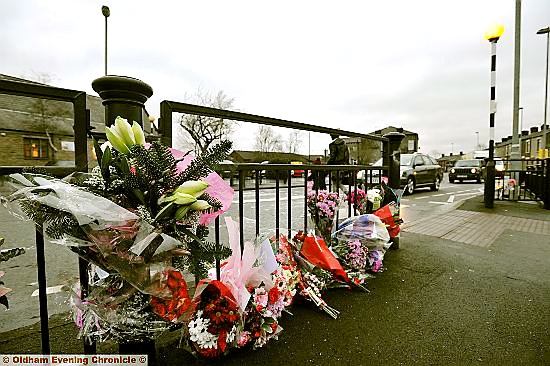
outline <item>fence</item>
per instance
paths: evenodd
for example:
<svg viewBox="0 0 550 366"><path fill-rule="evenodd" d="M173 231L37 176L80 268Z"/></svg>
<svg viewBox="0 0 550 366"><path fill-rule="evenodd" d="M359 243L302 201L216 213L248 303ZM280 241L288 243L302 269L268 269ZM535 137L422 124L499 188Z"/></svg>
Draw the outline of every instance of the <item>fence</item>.
<svg viewBox="0 0 550 366"><path fill-rule="evenodd" d="M497 165L497 170L495 178L495 199L500 200L529 201L535 201L542 202L545 209L550 209L550 170L549 172L550 159L502 159L502 165Z"/></svg>
<svg viewBox="0 0 550 366"><path fill-rule="evenodd" d="M40 167L53 175L61 177L75 171L87 171L87 133L89 125L88 112L86 108L86 92L56 88L38 84L23 83L4 80L0 80L0 93L37 98L41 98L69 102L73 104L74 120L75 168L51 167ZM48 320L46 272L44 239L41 228L37 227L36 232L37 273L41 337L43 354L50 354L50 349ZM79 258L79 276L84 297L88 288L87 262ZM0 175L10 174L23 171L26 167L0 167ZM85 352L93 351L96 347L85 343Z"/></svg>
<svg viewBox="0 0 550 366"><path fill-rule="evenodd" d="M382 175L388 176L390 187L399 187L399 146L403 135L398 133L390 134L386 137L376 136L328 128L272 118L175 102L165 101L161 103L160 138L166 145L171 146L172 140L172 112L198 114L234 120L329 134L338 134L342 136L369 138L380 141L383 149L383 167L376 167L357 165L340 166L305 164L301 165L287 164L236 164L238 175L238 213L242 247L245 239L245 219L244 195L245 191L254 191L254 208L255 226L254 235L258 235L262 229L260 225L262 209L260 197L267 190L274 190L275 194L274 200L275 206L273 227L278 231L282 225L281 220L282 215L281 192L286 192L287 199L286 214L286 229L297 228L307 229L308 224L306 203L307 175L296 181L291 175L291 170L302 169L307 172L323 171L327 173L328 184L331 189L332 176L346 173L351 177L348 183L348 189L360 187L370 183L377 183ZM89 124L89 112L86 108L86 93L40 85L0 80L0 93L72 102L74 113L75 168L55 167L40 167L55 176L62 177L76 171L86 172L88 168L88 152L87 135L92 134ZM44 240L41 227L36 227L37 267L40 315L42 354L50 354L46 287L46 267L44 255ZM130 115L139 115L136 105L142 104L145 100L131 101L127 97L118 99L109 93L110 103L106 109L106 120L114 120L112 113L122 114L124 118L125 104L129 104ZM291 199L293 190L300 190L303 198L302 212L299 216L304 221L298 222L292 208ZM88 263L79 258L79 274L82 292L82 296L86 296L88 285ZM23 171L29 167L18 166L0 167L0 174L4 175ZM267 184L262 174L263 171L283 172ZM84 353L95 353L95 343L84 342ZM220 241L220 223L218 219L215 224L215 241ZM353 215L352 206L348 203L347 216ZM357 180L357 171L363 171L363 180ZM116 87L121 87L118 78Z"/></svg>

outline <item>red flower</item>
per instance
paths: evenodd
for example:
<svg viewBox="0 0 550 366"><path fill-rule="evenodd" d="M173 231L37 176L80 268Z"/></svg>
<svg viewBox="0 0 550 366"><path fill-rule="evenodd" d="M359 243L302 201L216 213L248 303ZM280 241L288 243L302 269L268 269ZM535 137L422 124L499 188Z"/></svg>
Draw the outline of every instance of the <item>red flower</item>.
<svg viewBox="0 0 550 366"><path fill-rule="evenodd" d="M163 275L167 277L166 286L167 291L159 292L162 293L168 292L166 298L152 296L150 302L153 312L154 312L167 321L175 321L187 311L191 305L191 301L188 294L186 282L183 279L183 277L179 271L172 269L168 269L163 272Z"/></svg>
<svg viewBox="0 0 550 366"><path fill-rule="evenodd" d="M279 290L278 290L277 286L275 286L271 288L268 293L269 302L272 303L276 303L278 300L280 296Z"/></svg>

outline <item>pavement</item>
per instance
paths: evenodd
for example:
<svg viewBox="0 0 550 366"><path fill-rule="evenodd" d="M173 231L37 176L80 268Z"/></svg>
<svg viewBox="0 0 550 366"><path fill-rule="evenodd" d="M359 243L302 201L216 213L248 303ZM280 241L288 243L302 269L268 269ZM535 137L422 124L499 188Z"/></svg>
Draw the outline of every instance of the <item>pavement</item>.
<svg viewBox="0 0 550 366"><path fill-rule="evenodd" d="M234 352L215 362L197 360L178 347L179 332L168 333L156 342L156 360L149 364L170 365L194 365L211 364L236 365L446 365L550 365L550 211L535 203L496 201L492 210L484 208L483 197L478 196L433 212L429 216L402 225L400 249L387 252L384 264L385 270L368 283L370 293L340 289L327 291L323 298L342 313L336 321L307 303L294 304L290 314L285 314L280 322L284 330L277 341L271 341L261 349ZM39 326L36 324L0 334L0 354L41 354ZM76 340L76 330L65 313L50 318L51 353L78 354L83 353L82 341ZM98 353L118 353L117 344L106 342L98 346Z"/></svg>

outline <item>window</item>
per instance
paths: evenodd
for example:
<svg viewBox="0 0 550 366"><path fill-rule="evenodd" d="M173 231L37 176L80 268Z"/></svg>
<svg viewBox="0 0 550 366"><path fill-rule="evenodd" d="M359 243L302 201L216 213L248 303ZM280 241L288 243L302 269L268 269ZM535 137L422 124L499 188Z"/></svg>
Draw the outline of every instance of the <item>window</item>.
<svg viewBox="0 0 550 366"><path fill-rule="evenodd" d="M49 151L48 140L40 138L32 138L24 137L24 159L32 159L36 160L47 159L49 158Z"/></svg>

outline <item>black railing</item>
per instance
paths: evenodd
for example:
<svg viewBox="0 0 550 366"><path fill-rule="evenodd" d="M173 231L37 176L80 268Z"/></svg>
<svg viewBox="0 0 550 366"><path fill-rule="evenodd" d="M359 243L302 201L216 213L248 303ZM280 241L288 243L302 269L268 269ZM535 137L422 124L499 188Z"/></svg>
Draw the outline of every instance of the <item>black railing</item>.
<svg viewBox="0 0 550 366"><path fill-rule="evenodd" d="M213 117L239 122L246 122L263 125L288 128L298 130L351 137L358 137L381 142L383 159L385 168L384 173L389 179L389 186L393 188L399 188L400 184L399 177L399 146L404 135L397 134L386 137L318 126L308 124L251 114L171 101L162 101L160 107L161 115L159 119L159 132L165 145L172 146L172 127L173 113L180 113ZM255 200L259 204L260 198L260 182L264 178L260 175L262 171L281 171L289 183L292 178L289 171L297 169L328 172L330 185L332 175L341 172L350 172L353 179L349 181L348 186L357 185L356 172L360 170L365 171L365 176L373 178L373 171L378 170L381 177L382 169L367 166L345 165L332 166L281 164L238 164L238 193L240 238L241 246L244 246L245 234L244 211L244 193L246 189L246 176L254 177ZM275 227L277 235L280 227L280 197L279 192L283 179L275 179L273 189L277 192L275 196ZM255 220L256 235L259 234L261 215L260 205L256 204L254 222ZM306 181L299 186L303 187L304 207L306 203ZM287 229L291 228L294 223L290 221L292 215L287 213ZM292 185L286 185L288 197L291 196ZM304 212L304 227L307 228L307 216ZM217 222L216 233L219 233L219 222ZM348 209L348 214L351 215L351 205ZM287 202L287 208L291 205Z"/></svg>
<svg viewBox="0 0 550 366"><path fill-rule="evenodd" d="M495 188L495 199L500 200L529 201L535 201L542 202L545 209L550 209L550 168L549 170L550 159L503 159L496 165Z"/></svg>
<svg viewBox="0 0 550 366"><path fill-rule="evenodd" d="M307 190L314 182L314 171L320 174L326 185L327 190L338 192L339 188L335 186L332 178L338 174L347 177L344 186L347 192L358 189L367 189L380 183L380 177L387 176L388 166L338 165L294 164L244 164L220 165L220 171L234 170L234 179L228 178L236 190L236 209L232 211L238 216L241 244L246 240L252 240L261 234L275 230L275 237L279 237L280 230L288 229L287 236L293 229L308 231ZM344 210L341 219L358 214L354 209L352 204L342 198ZM246 204L248 200L244 195L249 192L253 202L253 209L247 209ZM304 175L295 178L292 173L295 169L304 170ZM273 210L265 209L268 204L263 202L273 203ZM293 200L300 202L295 209L292 204ZM248 225L244 221L254 221L254 225ZM361 179L357 178L358 172L363 172ZM266 199L266 195L271 193L273 197ZM216 232L219 232L219 223L217 223Z"/></svg>
<svg viewBox="0 0 550 366"><path fill-rule="evenodd" d="M28 97L69 102L73 104L75 159L75 167L67 169L56 167L39 167L42 169L46 169L52 174L63 176L75 171L87 171L88 164L87 151L87 133L89 128L88 115L86 107L86 92L51 87L39 84L15 82L6 80L0 80L0 93ZM36 231L37 273L41 336L42 352L50 355L49 328L49 318L47 305L45 252L42 228L37 226ZM87 262L79 258L79 272L82 291L84 297L88 288ZM23 171L24 167L0 167L0 174L9 174ZM84 347L87 352L95 352L95 344L85 344Z"/></svg>

